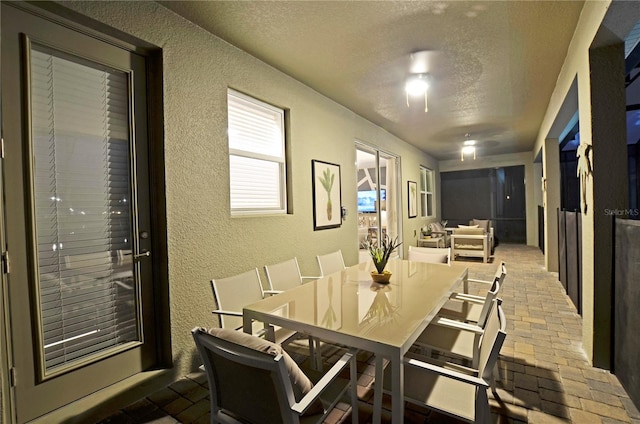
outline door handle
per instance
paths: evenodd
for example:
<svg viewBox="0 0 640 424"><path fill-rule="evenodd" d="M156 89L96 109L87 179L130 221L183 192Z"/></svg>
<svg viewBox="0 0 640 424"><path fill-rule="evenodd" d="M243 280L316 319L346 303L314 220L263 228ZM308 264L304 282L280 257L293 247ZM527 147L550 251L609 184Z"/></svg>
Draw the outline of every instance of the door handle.
<svg viewBox="0 0 640 424"><path fill-rule="evenodd" d="M134 260L138 260L144 257L148 257L152 254L151 253L150 251L145 251L139 254L135 255L134 256Z"/></svg>

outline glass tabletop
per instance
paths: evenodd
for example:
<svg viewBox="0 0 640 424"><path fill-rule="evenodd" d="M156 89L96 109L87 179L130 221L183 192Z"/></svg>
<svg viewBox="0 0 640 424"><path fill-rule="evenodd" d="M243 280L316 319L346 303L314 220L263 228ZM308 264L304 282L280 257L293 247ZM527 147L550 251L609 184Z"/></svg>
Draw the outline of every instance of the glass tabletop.
<svg viewBox="0 0 640 424"><path fill-rule="evenodd" d="M324 333L335 332L338 339L344 336L363 339L397 347L403 347L420 326L424 328L456 288L466 279L467 267L457 264L434 264L401 260L391 260L385 268L393 274L389 284L374 283L370 275L372 265L365 263L353 266L339 272L305 284L277 295L272 296L243 308L251 314L266 315L264 318L275 317L273 323L286 327L289 322L291 329L298 329L300 325L322 329Z"/></svg>

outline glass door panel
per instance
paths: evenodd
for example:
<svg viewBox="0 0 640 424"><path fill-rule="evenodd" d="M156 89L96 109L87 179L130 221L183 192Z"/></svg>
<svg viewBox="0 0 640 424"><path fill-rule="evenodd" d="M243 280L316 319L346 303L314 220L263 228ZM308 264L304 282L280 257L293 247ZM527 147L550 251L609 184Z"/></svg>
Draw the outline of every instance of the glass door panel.
<svg viewBox="0 0 640 424"><path fill-rule="evenodd" d="M49 375L129 342L141 342L133 263L131 259L132 245L130 178L129 78L126 73L94 64L33 44L31 51L31 87L35 224L37 247L40 340L39 351L44 363L44 374Z"/></svg>
<svg viewBox="0 0 640 424"><path fill-rule="evenodd" d="M397 237L399 233L398 198L399 191L397 186L398 158L384 153L360 143L356 143L357 163L357 182L358 240L360 252L360 262L369 260L366 248L367 243L376 243L381 236L388 235L393 238Z"/></svg>

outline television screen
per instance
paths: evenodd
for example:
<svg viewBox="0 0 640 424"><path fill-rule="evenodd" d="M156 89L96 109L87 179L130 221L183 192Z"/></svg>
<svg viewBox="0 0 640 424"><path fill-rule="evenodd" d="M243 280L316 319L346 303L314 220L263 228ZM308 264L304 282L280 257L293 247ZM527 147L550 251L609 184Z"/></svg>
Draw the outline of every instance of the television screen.
<svg viewBox="0 0 640 424"><path fill-rule="evenodd" d="M377 197L376 190L368 190L364 191L357 191L357 207L358 213L372 213L377 211L376 206ZM382 188L381 193L381 199L382 201L386 200L386 190Z"/></svg>

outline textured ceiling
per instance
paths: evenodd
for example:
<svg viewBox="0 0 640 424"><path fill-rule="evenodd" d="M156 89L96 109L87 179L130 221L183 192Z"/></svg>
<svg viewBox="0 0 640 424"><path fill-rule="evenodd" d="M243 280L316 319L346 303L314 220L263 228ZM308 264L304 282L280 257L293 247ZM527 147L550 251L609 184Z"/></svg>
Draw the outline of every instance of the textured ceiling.
<svg viewBox="0 0 640 424"><path fill-rule="evenodd" d="M163 5L223 39L293 77L410 143L440 159L457 158L466 133L479 141L478 155L488 155L530 151L562 65L582 7L583 1L255 1L161 1ZM412 99L408 108L403 86L411 68L411 52L430 50L427 67L433 78L428 100L429 112L424 113L424 100Z"/></svg>

